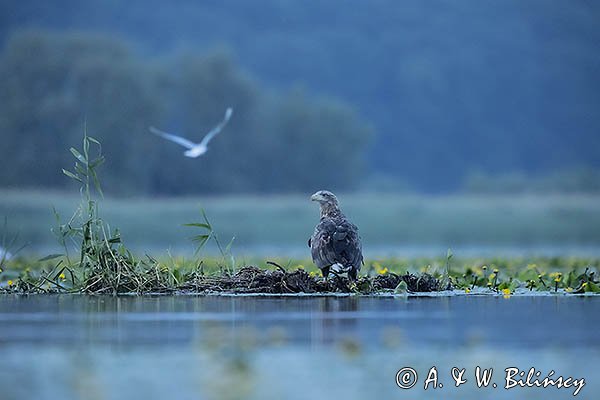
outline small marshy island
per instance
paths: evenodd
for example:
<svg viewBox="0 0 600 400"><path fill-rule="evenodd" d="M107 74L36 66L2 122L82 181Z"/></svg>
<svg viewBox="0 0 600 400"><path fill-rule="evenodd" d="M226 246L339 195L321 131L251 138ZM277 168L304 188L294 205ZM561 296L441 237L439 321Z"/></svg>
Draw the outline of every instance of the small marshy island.
<svg viewBox="0 0 600 400"><path fill-rule="evenodd" d="M456 260L450 248L444 257L364 260L360 252L362 248L357 227L346 221L338 206L338 199L330 192L316 192L320 201L325 193L336 205L321 205L321 220L308 244L312 247L313 259L256 259L254 263L237 263L233 253L233 239L227 244L223 243L204 210L200 213L202 221L186 223L182 229L194 229L191 239L196 247L193 257L156 257L146 253L140 257L127 248L119 229L101 216L103 193L97 170L105 161L99 141L85 133L81 150L70 148L75 163L73 171L62 169L65 175L80 185L81 201L68 220L63 222L55 208L56 225L52 230L64 252L47 255L37 260L30 257L13 255L4 247L0 256L0 293L14 294L79 293L100 295L195 294L254 294L258 295L313 294L396 295L400 296L432 294L443 295L530 295L543 293L568 295L600 293L598 274L600 258L568 257L524 257ZM353 274L344 272L345 265L335 263L344 258L347 251L359 252L348 260L357 267ZM212 243L219 252L219 256L202 256L202 249ZM7 237L3 233L3 246L17 247L17 237ZM339 219L330 222L328 213ZM336 207L332 212L323 207ZM347 242L356 248L349 250ZM354 230L351 237L347 232ZM312 263L316 260L319 268Z"/></svg>

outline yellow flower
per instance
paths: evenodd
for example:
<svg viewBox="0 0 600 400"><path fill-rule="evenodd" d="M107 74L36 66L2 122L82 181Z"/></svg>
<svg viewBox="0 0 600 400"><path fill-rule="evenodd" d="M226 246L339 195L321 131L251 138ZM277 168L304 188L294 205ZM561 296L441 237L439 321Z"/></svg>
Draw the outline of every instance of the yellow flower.
<svg viewBox="0 0 600 400"><path fill-rule="evenodd" d="M492 280L497 276L495 275L497 274L493 273L491 275L490 273L489 279Z"/></svg>
<svg viewBox="0 0 600 400"><path fill-rule="evenodd" d="M503 295L509 295L511 294L511 290L507 288L506 288L502 290Z"/></svg>
<svg viewBox="0 0 600 400"><path fill-rule="evenodd" d="M573 288L569 287L568 287L564 290L569 293L573 291Z"/></svg>
<svg viewBox="0 0 600 400"><path fill-rule="evenodd" d="M62 273L59 275L59 279L64 280L66 279L66 277L64 273Z"/></svg>
<svg viewBox="0 0 600 400"><path fill-rule="evenodd" d="M481 267L482 269L482 270L486 271L487 270L487 266L485 265Z"/></svg>
<svg viewBox="0 0 600 400"><path fill-rule="evenodd" d="M316 275L315 271L310 271L309 274L310 277L315 277Z"/></svg>
<svg viewBox="0 0 600 400"><path fill-rule="evenodd" d="M12 286L13 285L13 281L12 280L8 280L7 282L8 286Z"/></svg>
<svg viewBox="0 0 600 400"><path fill-rule="evenodd" d="M550 276L550 277L555 279L556 282L556 279L562 279L562 273L558 272L554 272L548 275Z"/></svg>
<svg viewBox="0 0 600 400"><path fill-rule="evenodd" d="M378 274L383 275L387 273L388 272L388 268L386 267L379 269L377 271Z"/></svg>
<svg viewBox="0 0 600 400"><path fill-rule="evenodd" d="M469 294L471 291L471 289L469 288L465 288L465 293Z"/></svg>
<svg viewBox="0 0 600 400"><path fill-rule="evenodd" d="M493 271L494 274L498 274L499 271L496 267Z"/></svg>
<svg viewBox="0 0 600 400"><path fill-rule="evenodd" d="M585 282L582 284L582 288L585 288L588 284L588 282Z"/></svg>

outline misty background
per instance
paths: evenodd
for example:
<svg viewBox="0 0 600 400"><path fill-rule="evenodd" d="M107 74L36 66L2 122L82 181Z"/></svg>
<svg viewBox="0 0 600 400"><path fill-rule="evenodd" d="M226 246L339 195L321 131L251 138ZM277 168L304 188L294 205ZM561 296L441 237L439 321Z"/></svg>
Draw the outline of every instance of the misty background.
<svg viewBox="0 0 600 400"><path fill-rule="evenodd" d="M232 221L223 228L229 234L239 234L244 207L260 203L256 195L300 195L285 215L298 216L297 209L313 191L325 188L346 194L355 218L364 226L375 220L406 229L377 240L382 226L363 229L376 243L397 244L419 236L418 243L534 243L599 245L597 194L600 190L600 7L595 1L448 1L338 0L306 2L282 0L156 1L5 1L0 2L0 139L0 215L7 215L31 242L40 241L28 203L15 193L43 200L48 190L73 193L76 186L60 173L73 164L68 147L79 147L84 130L101 141L107 162L99 173L108 197L135 198L139 206L156 198L187 196L246 196L235 213L226 208L213 211ZM235 108L231 123L210 144L208 153L197 160L182 157L183 148L148 133L149 125L199 141L220 119L228 106ZM289 241L294 243L310 233L317 214L308 214ZM262 234L269 229L251 229L240 240L250 244ZM447 209L439 210L439 196L468 196L467 200L440 201ZM536 204L547 213L539 220L531 216ZM495 196L510 196L502 206L489 200ZM551 192L556 197L548 202L540 201ZM268 215L262 223L272 228Z"/></svg>

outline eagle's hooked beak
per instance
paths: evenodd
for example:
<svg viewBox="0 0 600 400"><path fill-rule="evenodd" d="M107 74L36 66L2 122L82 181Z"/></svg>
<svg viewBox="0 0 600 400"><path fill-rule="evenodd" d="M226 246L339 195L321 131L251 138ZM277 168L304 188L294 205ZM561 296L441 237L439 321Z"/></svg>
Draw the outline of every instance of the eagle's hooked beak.
<svg viewBox="0 0 600 400"><path fill-rule="evenodd" d="M312 200L310 201L322 201L324 200L323 196L318 193L316 193L312 195L310 199Z"/></svg>

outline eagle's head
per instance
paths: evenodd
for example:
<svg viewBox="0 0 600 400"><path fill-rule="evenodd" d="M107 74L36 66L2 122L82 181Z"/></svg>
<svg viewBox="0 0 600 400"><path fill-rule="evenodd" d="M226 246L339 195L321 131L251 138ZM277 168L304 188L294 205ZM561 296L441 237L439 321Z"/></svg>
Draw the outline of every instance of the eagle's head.
<svg viewBox="0 0 600 400"><path fill-rule="evenodd" d="M339 213L339 204L336 196L332 193L328 191L324 190L320 190L311 196L311 200L319 203L321 210L321 217L328 216L332 216L336 213Z"/></svg>
<svg viewBox="0 0 600 400"><path fill-rule="evenodd" d="M337 205L338 203L337 197L332 193L328 191L324 190L320 190L312 195L311 198L312 201L316 201L320 203L321 204L328 203L333 205L333 204Z"/></svg>

